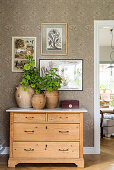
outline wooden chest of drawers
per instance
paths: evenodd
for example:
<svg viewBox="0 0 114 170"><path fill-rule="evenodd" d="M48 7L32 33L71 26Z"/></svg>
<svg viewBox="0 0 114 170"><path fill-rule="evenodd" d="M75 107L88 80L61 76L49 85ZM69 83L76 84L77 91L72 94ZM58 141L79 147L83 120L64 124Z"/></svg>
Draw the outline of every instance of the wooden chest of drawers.
<svg viewBox="0 0 114 170"><path fill-rule="evenodd" d="M63 110L63 109L46 110L21 109L17 109L13 108L6 111L11 113L10 114L10 154L8 162L8 167L14 167L19 163L74 163L79 167L84 167L83 150L83 112L87 111L84 109Z"/></svg>

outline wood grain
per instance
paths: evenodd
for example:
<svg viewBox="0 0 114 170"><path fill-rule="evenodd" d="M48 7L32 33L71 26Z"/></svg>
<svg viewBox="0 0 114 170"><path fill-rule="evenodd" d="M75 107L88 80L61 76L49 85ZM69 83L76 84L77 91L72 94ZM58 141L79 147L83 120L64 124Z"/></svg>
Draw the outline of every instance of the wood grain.
<svg viewBox="0 0 114 170"><path fill-rule="evenodd" d="M48 142L15 142L13 143L13 147L14 157L17 158L35 158L79 158L79 142Z"/></svg>
<svg viewBox="0 0 114 170"><path fill-rule="evenodd" d="M80 114L72 114L68 113L66 114L48 114L48 122L51 123L80 123Z"/></svg>
<svg viewBox="0 0 114 170"><path fill-rule="evenodd" d="M79 132L79 124L68 124L70 125L64 124L30 124L18 123L14 123L14 141L79 141L80 137Z"/></svg>
<svg viewBox="0 0 114 170"><path fill-rule="evenodd" d="M28 114L26 113L24 114L18 113L14 113L14 122L19 122L32 123L41 123L46 121L46 115L44 114L39 114L41 113L37 114L30 114L32 113Z"/></svg>
<svg viewBox="0 0 114 170"><path fill-rule="evenodd" d="M75 113L69 112L71 113L10 113L10 156L8 162L8 167L14 167L19 163L74 163L79 167L84 167L83 150L83 113Z"/></svg>

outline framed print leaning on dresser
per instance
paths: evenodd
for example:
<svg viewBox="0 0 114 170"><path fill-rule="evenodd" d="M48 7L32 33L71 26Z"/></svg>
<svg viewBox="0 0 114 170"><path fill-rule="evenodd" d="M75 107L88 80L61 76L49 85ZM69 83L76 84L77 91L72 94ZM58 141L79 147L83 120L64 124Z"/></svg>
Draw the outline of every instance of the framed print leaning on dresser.
<svg viewBox="0 0 114 170"><path fill-rule="evenodd" d="M59 60L61 59L41 59L39 60L40 64L39 62L40 70L40 75L42 76L44 75L46 70L48 70L52 68L57 68L57 69L56 73L61 76L62 80L61 87L59 90L69 90L82 91L83 89L83 84L82 86L83 81L82 83L83 78L82 74L83 74L82 68L83 60L79 59L68 59L70 60L65 59Z"/></svg>
<svg viewBox="0 0 114 170"><path fill-rule="evenodd" d="M41 26L41 54L44 55L67 55L67 24L65 23L42 23Z"/></svg>
<svg viewBox="0 0 114 170"><path fill-rule="evenodd" d="M32 56L35 61L35 67L36 65L36 37L12 37L12 72L23 72L23 69L26 59L27 61L26 56L28 55Z"/></svg>

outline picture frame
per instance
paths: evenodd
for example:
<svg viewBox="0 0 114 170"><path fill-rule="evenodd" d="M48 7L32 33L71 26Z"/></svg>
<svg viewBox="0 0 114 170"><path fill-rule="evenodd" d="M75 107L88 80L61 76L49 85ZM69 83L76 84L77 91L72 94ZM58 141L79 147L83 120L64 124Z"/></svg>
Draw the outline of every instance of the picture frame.
<svg viewBox="0 0 114 170"><path fill-rule="evenodd" d="M28 59L24 58L28 55L34 56L33 57L33 58L35 61L35 67L36 65L36 37L12 37L12 72L23 72L23 68L26 60Z"/></svg>
<svg viewBox="0 0 114 170"><path fill-rule="evenodd" d="M65 91L64 90L68 91L70 90L79 91L83 91L83 60L81 59L41 59L40 58L39 63L40 76L43 76L46 70L48 70L52 68L57 68L57 72L56 73L61 76L62 80L61 87L59 90Z"/></svg>
<svg viewBox="0 0 114 170"><path fill-rule="evenodd" d="M67 23L42 23L41 26L41 54L44 55L67 55Z"/></svg>

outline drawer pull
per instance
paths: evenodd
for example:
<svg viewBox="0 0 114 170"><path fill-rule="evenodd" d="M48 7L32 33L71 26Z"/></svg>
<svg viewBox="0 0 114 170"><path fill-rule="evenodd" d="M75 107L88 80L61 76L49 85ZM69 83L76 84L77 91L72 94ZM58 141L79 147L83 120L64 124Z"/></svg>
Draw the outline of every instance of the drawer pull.
<svg viewBox="0 0 114 170"><path fill-rule="evenodd" d="M30 149L32 148L28 149L24 149L24 151L34 151L34 149Z"/></svg>
<svg viewBox="0 0 114 170"><path fill-rule="evenodd" d="M33 119L35 117L24 117L27 119Z"/></svg>
<svg viewBox="0 0 114 170"><path fill-rule="evenodd" d="M59 149L59 151L69 151L69 149Z"/></svg>
<svg viewBox="0 0 114 170"><path fill-rule="evenodd" d="M69 133L69 131L59 131L59 133Z"/></svg>
<svg viewBox="0 0 114 170"><path fill-rule="evenodd" d="M23 132L30 133L34 133L34 129L33 131L25 131Z"/></svg>
<svg viewBox="0 0 114 170"><path fill-rule="evenodd" d="M58 117L61 119L67 118L69 117Z"/></svg>

